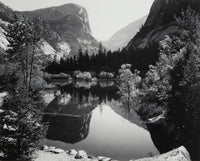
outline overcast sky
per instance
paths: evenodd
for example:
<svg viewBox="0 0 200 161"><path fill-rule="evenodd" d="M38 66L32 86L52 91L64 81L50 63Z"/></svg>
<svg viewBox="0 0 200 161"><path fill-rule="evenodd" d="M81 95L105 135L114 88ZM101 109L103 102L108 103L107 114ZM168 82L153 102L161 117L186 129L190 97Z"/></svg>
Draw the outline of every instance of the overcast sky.
<svg viewBox="0 0 200 161"><path fill-rule="evenodd" d="M104 40L108 39L117 31L132 22L144 16L149 13L150 8L154 0L0 0L2 2L10 7L15 10L19 10L23 11L28 10L33 10L52 6L56 6L68 3L73 3L78 4L84 7L85 7L88 12L89 16L90 24L92 31L93 36L99 40Z"/></svg>

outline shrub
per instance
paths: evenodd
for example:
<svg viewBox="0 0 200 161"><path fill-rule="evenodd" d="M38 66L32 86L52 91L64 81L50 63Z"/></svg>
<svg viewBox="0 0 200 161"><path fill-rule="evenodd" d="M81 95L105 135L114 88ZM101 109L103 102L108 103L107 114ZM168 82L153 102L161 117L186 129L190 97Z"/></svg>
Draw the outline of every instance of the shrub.
<svg viewBox="0 0 200 161"><path fill-rule="evenodd" d="M55 79L69 79L72 77L70 75L65 73L53 74L44 73L44 79L48 81L48 80Z"/></svg>
<svg viewBox="0 0 200 161"><path fill-rule="evenodd" d="M104 79L113 79L114 78L114 74L109 72L102 71L101 73L100 71L99 78Z"/></svg>
<svg viewBox="0 0 200 161"><path fill-rule="evenodd" d="M89 80L92 79L92 76L90 72L85 72L75 71L73 74L74 78L77 79Z"/></svg>

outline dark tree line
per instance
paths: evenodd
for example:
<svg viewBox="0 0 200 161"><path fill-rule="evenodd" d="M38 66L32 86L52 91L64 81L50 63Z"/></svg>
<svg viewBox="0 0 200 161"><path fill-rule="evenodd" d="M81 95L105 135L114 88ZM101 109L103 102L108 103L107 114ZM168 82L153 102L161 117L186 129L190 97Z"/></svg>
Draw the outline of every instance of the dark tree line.
<svg viewBox="0 0 200 161"><path fill-rule="evenodd" d="M131 48L128 50L125 48L121 50L112 52L111 51L107 51L100 45L98 53L90 56L89 55L88 51L83 52L82 49L79 49L77 56L72 57L65 59L61 59L60 62L53 61L46 69L46 72L54 74L63 73L71 73L76 70L84 71L88 71L98 73L101 71L111 72L118 73L119 68L123 64L128 63L132 65L132 69L131 70L137 69L144 73L149 70L148 69L150 64L154 65L155 63L158 59L159 48L158 44L152 44L152 45L143 49L137 49Z"/></svg>

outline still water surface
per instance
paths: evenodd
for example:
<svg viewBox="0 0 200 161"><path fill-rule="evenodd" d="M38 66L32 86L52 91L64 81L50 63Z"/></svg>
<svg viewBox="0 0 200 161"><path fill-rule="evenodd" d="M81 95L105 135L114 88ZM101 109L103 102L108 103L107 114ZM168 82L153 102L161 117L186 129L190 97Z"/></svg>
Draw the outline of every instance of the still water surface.
<svg viewBox="0 0 200 161"><path fill-rule="evenodd" d="M61 93L56 95L49 104L44 114L43 121L49 123L49 127L45 144L49 146L53 146L67 150L72 149L81 150L85 150L88 154L96 156L107 156L122 161L155 155L159 153L153 142L149 133L145 125L134 110L129 110L120 102L120 98L118 96L116 87L111 83L105 84L96 84L88 87L85 85L74 86L74 84L63 86L61 89Z"/></svg>

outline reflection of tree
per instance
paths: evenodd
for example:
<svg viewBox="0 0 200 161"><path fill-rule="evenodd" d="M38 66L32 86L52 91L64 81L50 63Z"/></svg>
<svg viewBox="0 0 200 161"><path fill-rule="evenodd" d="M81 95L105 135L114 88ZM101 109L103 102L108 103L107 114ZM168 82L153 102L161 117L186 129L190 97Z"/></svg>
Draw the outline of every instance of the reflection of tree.
<svg viewBox="0 0 200 161"><path fill-rule="evenodd" d="M100 102L102 102L100 103L113 100L117 100L119 99L118 88L117 89L116 85L109 86L103 87L99 85L101 84L97 84L93 86L90 86L90 88L78 87L73 84L69 84L65 86L63 86L61 87L64 92L68 93L72 96L75 97L79 97L79 102L85 101L84 100L84 98L88 99L90 97L94 97L94 98L98 97ZM86 81L85 83L87 83Z"/></svg>
<svg viewBox="0 0 200 161"><path fill-rule="evenodd" d="M141 81L141 79L139 75L139 71L135 70L135 71L133 74L131 70L131 65L129 64L123 64L120 69L119 71L120 75L119 77L120 79L120 86L119 86L121 97L123 103L126 104L127 110L127 112L130 112L131 104L132 103L136 101L135 99L138 95L139 91L137 87L138 87Z"/></svg>
<svg viewBox="0 0 200 161"><path fill-rule="evenodd" d="M98 85L92 86L88 88L81 87L79 88L73 84L69 84L65 86L60 86L61 91L53 100L47 107L45 111L46 115L44 115L44 122L49 122L49 129L47 133L47 139L58 140L68 143L75 143L80 141L86 138L89 132L89 127L91 116L91 111L95 108L102 102L109 100L117 99L118 97L117 91L117 87L111 86L103 88Z"/></svg>
<svg viewBox="0 0 200 161"><path fill-rule="evenodd" d="M90 89L91 87L96 85L98 83L95 81L91 82L93 81L76 81L74 84L75 88L81 88L81 87L86 89Z"/></svg>
<svg viewBox="0 0 200 161"><path fill-rule="evenodd" d="M59 140L68 143L72 143L72 144L80 141L86 138L89 132L89 126L92 113L91 113L94 108L96 108L99 103L99 99L97 97L85 96L81 96L81 100L79 94L73 95L72 96L66 93L59 94L61 95L56 96L54 100L47 106L43 120L44 122L48 122L50 126L49 127L47 134L47 138L50 139L55 140Z"/></svg>
<svg viewBox="0 0 200 161"><path fill-rule="evenodd" d="M44 119L43 117L44 122L48 122L49 124L49 128L47 134L47 138L53 140L57 140L73 144L80 141L84 139L88 136L89 130L89 126L92 114L90 112L90 114L79 116L78 117L74 116L67 116L49 115L44 115Z"/></svg>
<svg viewBox="0 0 200 161"><path fill-rule="evenodd" d="M99 83L100 87L104 88L109 87L111 87L115 85L115 82L112 80L107 80L103 81L105 80L100 80Z"/></svg>
<svg viewBox="0 0 200 161"><path fill-rule="evenodd" d="M146 129L146 125L145 124L137 113L134 108L130 108L128 111L127 106L125 106L123 102L119 101L121 102L117 101L110 101L112 102L107 102L107 103L113 110L113 111L119 115L132 123L133 123L145 129Z"/></svg>

